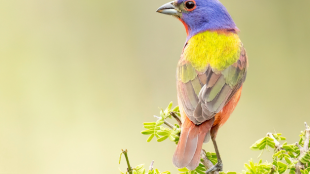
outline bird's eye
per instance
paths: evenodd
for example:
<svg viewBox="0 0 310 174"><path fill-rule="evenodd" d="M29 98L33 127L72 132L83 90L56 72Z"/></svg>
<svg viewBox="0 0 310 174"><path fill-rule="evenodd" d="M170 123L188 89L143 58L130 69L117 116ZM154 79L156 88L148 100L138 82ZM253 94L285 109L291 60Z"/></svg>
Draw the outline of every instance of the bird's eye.
<svg viewBox="0 0 310 174"><path fill-rule="evenodd" d="M186 1L185 3L185 7L187 11L191 11L195 9L196 8L196 4L195 1L189 0L191 1Z"/></svg>

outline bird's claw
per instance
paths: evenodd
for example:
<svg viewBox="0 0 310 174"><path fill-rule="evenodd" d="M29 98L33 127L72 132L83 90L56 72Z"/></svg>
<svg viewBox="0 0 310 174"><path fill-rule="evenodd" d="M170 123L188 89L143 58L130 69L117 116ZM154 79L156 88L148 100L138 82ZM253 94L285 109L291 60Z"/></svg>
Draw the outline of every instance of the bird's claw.
<svg viewBox="0 0 310 174"><path fill-rule="evenodd" d="M222 171L223 169L223 164L220 162L218 162L218 163L206 171L206 174L211 174L211 172L218 171Z"/></svg>

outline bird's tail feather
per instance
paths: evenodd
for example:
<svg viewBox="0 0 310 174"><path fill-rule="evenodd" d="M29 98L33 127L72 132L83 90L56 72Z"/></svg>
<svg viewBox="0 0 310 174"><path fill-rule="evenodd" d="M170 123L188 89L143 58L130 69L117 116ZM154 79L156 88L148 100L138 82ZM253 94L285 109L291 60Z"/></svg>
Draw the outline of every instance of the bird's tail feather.
<svg viewBox="0 0 310 174"><path fill-rule="evenodd" d="M181 134L178 145L173 157L173 162L176 167L181 168L186 167L191 170L193 170L199 165L200 159L200 155L203 143L207 134L210 130L213 124L214 120L215 119L211 119L207 121L200 125L196 125L192 122L186 117L182 126Z"/></svg>

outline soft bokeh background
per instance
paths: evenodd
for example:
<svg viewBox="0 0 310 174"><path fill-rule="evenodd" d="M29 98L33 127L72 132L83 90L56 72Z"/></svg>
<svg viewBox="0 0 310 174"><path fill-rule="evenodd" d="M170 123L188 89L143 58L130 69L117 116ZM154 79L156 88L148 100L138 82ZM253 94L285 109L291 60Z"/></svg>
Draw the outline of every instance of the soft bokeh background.
<svg viewBox="0 0 310 174"><path fill-rule="evenodd" d="M171 160L175 145L169 141L161 143L146 143L146 137L140 134L143 122L154 121L153 115L158 113L158 107L165 107L171 101L176 102L175 68L185 40L185 30L179 21L171 17L155 13L156 8L168 1L164 0L149 1L141 0L130 1L102 0L3 0L0 4L0 174L109 174L118 173L119 166L125 172L125 161L118 165L119 154L122 148L128 148L132 165L144 163L148 166L155 159L155 166L162 171L169 170L177 174ZM247 0L222 0L234 19L241 31L241 38L247 49L250 65L247 78L240 103L228 122L219 132L218 141L224 163L224 169L241 171L243 164L251 158L255 160L259 153L250 151L249 146L268 132L278 131L284 133L290 143L296 142L304 121L310 122L309 106L310 102L310 67L310 21L309 0L290 1L276 0L251 1ZM204 146L208 150L213 151L213 147L209 144Z"/></svg>

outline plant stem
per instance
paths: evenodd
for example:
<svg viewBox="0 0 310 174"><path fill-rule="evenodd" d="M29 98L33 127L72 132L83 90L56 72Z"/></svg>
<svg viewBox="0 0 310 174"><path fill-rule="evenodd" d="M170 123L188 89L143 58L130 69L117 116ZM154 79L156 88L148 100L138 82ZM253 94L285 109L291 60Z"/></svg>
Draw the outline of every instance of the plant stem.
<svg viewBox="0 0 310 174"><path fill-rule="evenodd" d="M163 120L165 125L166 125L170 128L173 129L174 127L171 123L167 122L165 119ZM155 115L154 116L155 118L160 119L162 118Z"/></svg>
<svg viewBox="0 0 310 174"><path fill-rule="evenodd" d="M180 127L182 124L182 123L180 119L176 114L175 112L170 112L171 116L174 118L175 118L179 125Z"/></svg>
<svg viewBox="0 0 310 174"><path fill-rule="evenodd" d="M169 128L173 129L175 127L173 125L166 121L164 121L164 124L168 126Z"/></svg>
<svg viewBox="0 0 310 174"><path fill-rule="evenodd" d="M275 166L272 166L270 173L270 174L274 174L275 172Z"/></svg>
<svg viewBox="0 0 310 174"><path fill-rule="evenodd" d="M128 166L127 171L130 173L128 174L132 174L132 169L130 165L129 159L127 153L127 148L126 150L122 150L123 153L126 159L127 165Z"/></svg>
<svg viewBox="0 0 310 174"><path fill-rule="evenodd" d="M151 164L149 168L150 172L151 171L153 170L154 160L151 162Z"/></svg>
<svg viewBox="0 0 310 174"><path fill-rule="evenodd" d="M208 159L206 155L206 151L203 149L202 148L200 156L203 160L203 162L202 162L206 168L207 169L212 168L214 166L212 162ZM213 174L219 174L219 172L218 171L214 171L214 172L211 173Z"/></svg>

